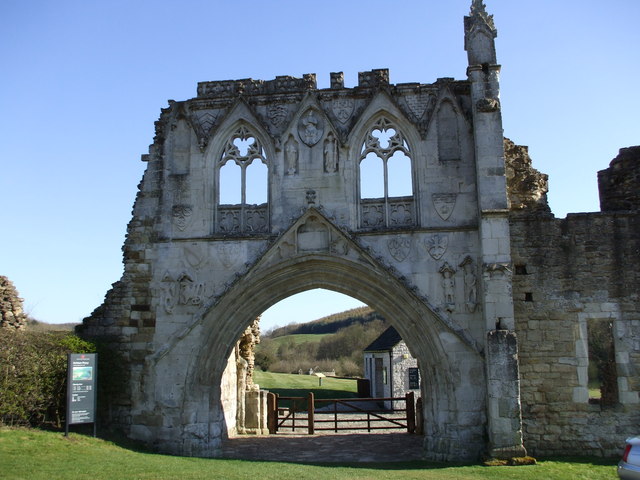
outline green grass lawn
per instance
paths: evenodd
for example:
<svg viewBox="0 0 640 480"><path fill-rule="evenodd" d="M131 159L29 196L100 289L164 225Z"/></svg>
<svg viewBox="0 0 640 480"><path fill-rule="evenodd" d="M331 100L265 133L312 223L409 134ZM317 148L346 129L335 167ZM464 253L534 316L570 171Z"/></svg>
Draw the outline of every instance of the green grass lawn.
<svg viewBox="0 0 640 480"><path fill-rule="evenodd" d="M254 373L254 382L258 384L260 388L277 394L283 397L307 397L309 392L313 392L316 399L341 398L348 398L357 397L357 383L355 379L343 379L328 377L322 378L322 386L319 386L319 378L314 375L305 375L264 372L256 370ZM297 404L298 409L306 409L306 402L302 402L301 404ZM282 405L291 407L290 403L281 403Z"/></svg>
<svg viewBox="0 0 640 480"><path fill-rule="evenodd" d="M552 460L540 461L538 465L514 467L489 467L478 465L457 465L422 462L411 462L388 464L373 464L309 465L275 462L190 458L154 454L125 448L115 443L71 433L67 438L61 433L36 430L0 428L0 479L55 480L62 479L85 480L174 480L212 479L221 480L250 479L315 480L332 479L367 480L371 479L400 480L429 479L439 480L506 479L531 480L600 480L616 478L614 462L595 459Z"/></svg>
<svg viewBox="0 0 640 480"><path fill-rule="evenodd" d="M332 335L333 334L294 334L274 338L270 338L270 341L274 343L277 347L278 346L283 343L287 343L291 342L296 345L303 343L316 343L321 341L325 337Z"/></svg>

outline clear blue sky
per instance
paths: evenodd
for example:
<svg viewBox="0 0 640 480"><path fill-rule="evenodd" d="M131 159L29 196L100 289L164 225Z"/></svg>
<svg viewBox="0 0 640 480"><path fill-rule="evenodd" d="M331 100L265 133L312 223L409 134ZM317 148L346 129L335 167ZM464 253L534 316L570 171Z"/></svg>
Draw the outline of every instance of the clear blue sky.
<svg viewBox="0 0 640 480"><path fill-rule="evenodd" d="M184 100L195 96L197 81L243 78L271 79L278 75L317 73L319 88L329 87L329 72L344 71L347 87L356 85L358 71L389 67L392 82L433 82L439 77L466 78L466 54L463 47L463 18L472 0L352 1L178 1L4 0L0 3L0 162L0 190L3 204L0 243L0 274L10 277L25 300L26 310L38 319L51 322L78 321L100 304L109 286L122 276L121 249L135 194L145 165L139 160L152 141L155 121L168 99ZM497 51L502 70L501 89L505 135L520 144L529 145L535 167L550 176L550 203L555 215L598 210L596 171L606 168L620 147L640 144L639 93L640 2L636 0L485 0L498 28ZM292 320L303 321L296 301L266 321L283 325ZM323 298L317 302L338 311L353 305ZM330 313L317 308L315 317Z"/></svg>

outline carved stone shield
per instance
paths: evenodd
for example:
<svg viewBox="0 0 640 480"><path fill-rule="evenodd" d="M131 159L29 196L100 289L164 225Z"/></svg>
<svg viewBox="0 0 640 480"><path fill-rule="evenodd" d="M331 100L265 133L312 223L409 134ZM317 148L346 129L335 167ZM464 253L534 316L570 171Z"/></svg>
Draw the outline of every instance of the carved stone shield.
<svg viewBox="0 0 640 480"><path fill-rule="evenodd" d="M438 260L443 256L447 249L448 245L448 237L444 235L440 235L436 234L426 239L424 243L426 249L429 254L433 259Z"/></svg>
<svg viewBox="0 0 640 480"><path fill-rule="evenodd" d="M341 98L333 100L332 110L335 116L339 122L345 124L351 117L354 111L355 104L353 99L345 98Z"/></svg>
<svg viewBox="0 0 640 480"><path fill-rule="evenodd" d="M268 107L267 115L271 124L277 127L281 125L285 121L287 117L288 111L285 105L281 104L273 104Z"/></svg>
<svg viewBox="0 0 640 480"><path fill-rule="evenodd" d="M396 236L388 240L387 244L389 252L393 258L399 262L405 260L410 252L411 246L411 238L405 238L400 236Z"/></svg>
<svg viewBox="0 0 640 480"><path fill-rule="evenodd" d="M173 221L179 230L184 231L189 222L191 216L193 211L192 207L187 205L176 205L172 207L172 215Z"/></svg>
<svg viewBox="0 0 640 480"><path fill-rule="evenodd" d="M451 194L432 194L432 200L436 211L440 217L444 220L448 220L452 213L454 209L457 197L457 194L453 193Z"/></svg>
<svg viewBox="0 0 640 480"><path fill-rule="evenodd" d="M239 245L234 244L230 243L224 243L217 246L218 257L225 268L230 268L234 264L235 264L239 256Z"/></svg>

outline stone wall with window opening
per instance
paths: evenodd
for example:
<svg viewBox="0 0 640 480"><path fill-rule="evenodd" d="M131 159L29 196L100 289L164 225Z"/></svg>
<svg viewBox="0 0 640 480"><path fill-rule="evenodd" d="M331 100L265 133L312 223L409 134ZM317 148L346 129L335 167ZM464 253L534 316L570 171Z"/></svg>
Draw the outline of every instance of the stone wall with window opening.
<svg viewBox="0 0 640 480"><path fill-rule="evenodd" d="M546 203L546 177L532 168L526 149L505 140L508 184L511 204L511 243L514 266L513 294L519 349L524 442L529 452L535 455L568 454L568 444L572 453L609 456L618 454L621 439L636 434L640 419L640 302L637 293L640 289L640 220L637 204L625 203L627 210L607 210L602 212L570 214L564 219L554 218ZM613 160L611 168L600 173L599 177L610 179L615 172L619 188L615 190L616 198L633 198L638 187L637 182L640 161L629 161L629 149L640 155L640 148L624 149L625 170Z"/></svg>

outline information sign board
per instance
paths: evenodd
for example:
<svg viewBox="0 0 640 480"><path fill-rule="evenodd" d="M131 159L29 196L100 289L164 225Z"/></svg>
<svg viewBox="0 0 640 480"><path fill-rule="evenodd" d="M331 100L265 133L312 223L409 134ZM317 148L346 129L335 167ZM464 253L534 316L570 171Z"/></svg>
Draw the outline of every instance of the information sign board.
<svg viewBox="0 0 640 480"><path fill-rule="evenodd" d="M68 354L68 361L67 416L67 427L71 424L95 423L97 372L97 354L93 353L86 353L82 354Z"/></svg>

